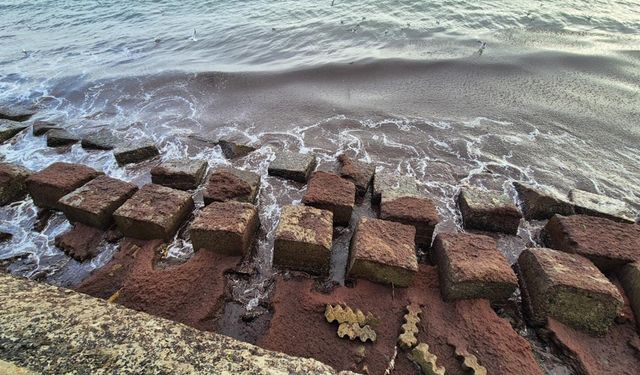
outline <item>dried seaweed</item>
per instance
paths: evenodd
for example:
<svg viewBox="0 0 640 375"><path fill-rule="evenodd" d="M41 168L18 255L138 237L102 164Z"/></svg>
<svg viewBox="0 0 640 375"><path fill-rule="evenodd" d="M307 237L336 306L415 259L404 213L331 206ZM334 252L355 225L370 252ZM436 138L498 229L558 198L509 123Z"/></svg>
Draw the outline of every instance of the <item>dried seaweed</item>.
<svg viewBox="0 0 640 375"><path fill-rule="evenodd" d="M486 368L480 365L476 356L471 354L465 349L460 348L456 346L455 353L456 358L462 362L462 366L464 370L470 372L474 375L487 375L487 371Z"/></svg>
<svg viewBox="0 0 640 375"><path fill-rule="evenodd" d="M339 325L337 333L339 337L344 338L346 335L351 341L357 338L361 340L359 341L365 342L368 340L375 342L377 338L376 332L368 325L361 326L357 323L350 323L346 322Z"/></svg>
<svg viewBox="0 0 640 375"><path fill-rule="evenodd" d="M337 305L333 306L327 303L325 311L325 318L330 323L336 321L340 324L345 323L355 323L361 326L368 324L374 326L378 324L378 319L372 314L370 312L365 315L361 310L356 309L355 311L348 306L343 308L341 305Z"/></svg>
<svg viewBox="0 0 640 375"><path fill-rule="evenodd" d="M401 334L399 335L398 342L402 349L407 350L412 348L417 345L417 338L418 328L417 324L420 322L420 318L421 310L418 304L411 304L406 307L407 312L404 316L404 323L401 327Z"/></svg>
<svg viewBox="0 0 640 375"><path fill-rule="evenodd" d="M428 375L445 375L445 368L443 367L437 366L437 356L433 354L429 351L429 346L425 343L420 343L412 350L411 355L411 360L415 362L421 369L423 374Z"/></svg>

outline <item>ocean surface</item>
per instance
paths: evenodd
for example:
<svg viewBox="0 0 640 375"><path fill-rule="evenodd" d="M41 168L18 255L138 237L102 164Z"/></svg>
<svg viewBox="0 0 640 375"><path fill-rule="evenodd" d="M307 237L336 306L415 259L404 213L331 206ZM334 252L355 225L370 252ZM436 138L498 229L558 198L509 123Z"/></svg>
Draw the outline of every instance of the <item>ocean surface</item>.
<svg viewBox="0 0 640 375"><path fill-rule="evenodd" d="M640 5L633 1L263 1L0 1L0 104L37 104L40 110L34 119L52 120L78 135L108 127L125 140L149 137L157 141L164 159L179 157L204 158L212 165L231 164L264 174L260 205L263 227L255 258L263 275L268 275L272 236L281 205L299 201L305 190L294 184L266 177L266 168L277 147L318 154L322 168L329 168L338 153L348 151L390 173L415 175L424 191L436 199L446 228L459 225L453 198L462 183L471 183L512 192L510 181L521 180L554 188L562 194L575 187L616 197L640 208ZM13 240L0 245L0 260L23 256L9 267L11 272L70 286L110 259L115 247L107 244L98 258L80 265L54 247L52 238L70 228L61 215L55 215L42 233L30 231L37 213L30 199L0 209L0 229L14 233ZM0 147L0 160L21 164L36 171L57 160L86 163L113 176L143 184L149 181L148 171L158 160L120 169L110 152L86 152L78 144L66 150L47 148L45 139L26 132ZM228 136L263 147L245 159L229 161L209 141ZM512 262L534 233L525 226L517 239L505 239L501 246ZM177 237L169 249L176 258L189 257L189 242ZM349 237L337 236L337 246L346 247ZM256 305L256 292L248 292L247 303Z"/></svg>

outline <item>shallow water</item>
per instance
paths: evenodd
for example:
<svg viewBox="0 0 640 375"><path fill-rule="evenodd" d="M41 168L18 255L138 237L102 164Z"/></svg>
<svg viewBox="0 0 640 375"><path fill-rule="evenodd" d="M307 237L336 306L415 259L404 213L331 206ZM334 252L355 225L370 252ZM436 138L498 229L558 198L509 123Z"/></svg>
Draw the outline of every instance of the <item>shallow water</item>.
<svg viewBox="0 0 640 375"><path fill-rule="evenodd" d="M282 205L300 201L303 191L299 185L266 176L267 165L277 147L317 153L325 170L342 151L349 151L389 172L415 175L424 191L435 198L443 221L440 230L452 229L459 223L453 199L462 182L513 192L509 182L519 179L551 187L563 193L574 187L620 198L639 208L640 168L637 162L640 137L640 8L631 1L334 1L221 1L186 2L50 1L0 3L0 104L37 103L41 109L35 118L59 121L65 128L80 134L104 127L114 128L123 139L153 138L160 146L163 159L186 156L209 161L211 166L230 163L262 173L263 184L259 199L262 227L254 258L258 266L260 288L237 290L245 306L255 305L266 294L274 229ZM92 269L104 264L115 249L107 244L99 257L86 264L75 263L54 247L52 238L70 227L62 217L56 215L40 235L28 230L36 220L36 211L30 199L0 209L0 228L15 233L12 241L0 245L0 260L28 254L10 267L11 272L73 286ZM86 152L78 144L68 149L48 149L44 139L25 132L0 147L0 160L18 163L37 171L56 160L80 162L139 185L149 182L148 171L158 160L120 169L109 152ZM236 137L262 147L248 157L230 162L204 138ZM501 248L513 262L520 250L535 238L536 227L523 226L518 237L500 239ZM178 238L170 246L170 255L182 260L192 252L188 241ZM345 259L338 257L332 277L340 282ZM338 233L337 247L346 248L350 232ZM366 206L357 213L370 213Z"/></svg>

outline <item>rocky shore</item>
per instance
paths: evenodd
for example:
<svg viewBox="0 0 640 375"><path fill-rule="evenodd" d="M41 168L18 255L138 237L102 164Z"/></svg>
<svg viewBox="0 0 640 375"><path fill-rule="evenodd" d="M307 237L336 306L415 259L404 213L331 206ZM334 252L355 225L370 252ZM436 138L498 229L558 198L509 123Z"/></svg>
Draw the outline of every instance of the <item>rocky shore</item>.
<svg viewBox="0 0 640 375"><path fill-rule="evenodd" d="M453 374L548 374L550 358L572 374L634 374L640 363L640 345L635 316L640 313L640 232L633 209L624 201L575 189L563 195L518 180L506 191L462 182L450 203L459 209L459 225L443 225L437 205L415 177L380 171L380 167L343 153L320 169L316 155L224 140L216 142L228 159L242 158L265 147L273 150L266 176L250 170L188 158L165 160L152 141L106 147L108 135L86 137L63 133L55 124L28 122L30 115L5 115L0 130L4 143L29 128L54 148L82 141L82 146L101 144L97 152L111 152L120 167L150 161L149 183L138 184L118 179L84 165L56 161L40 171L30 171L18 165L0 162L0 203L3 207L29 198L48 220L46 212L61 212L72 228L54 239L60 250L82 264L100 255L99 243L112 242L118 247L108 263L74 286L77 291L109 302L1 275L5 313L0 319L0 358L39 372L75 369L62 358L78 351L83 359L74 365L78 372L126 368L183 373L227 371L302 373L331 373L344 370L372 374L398 373ZM281 203L276 226L268 233L261 233L263 214L259 196L265 182L273 190L272 181L285 181L299 189L302 198ZM539 225L541 232L511 260L500 249L497 239L516 237L524 225ZM195 253L175 265L166 260L167 247L178 241L190 242ZM261 298L236 311L238 293L234 284L265 291ZM293 359L239 343L211 332L227 333L270 350L321 361ZM255 248L260 236L273 237L273 247L267 258ZM165 362L159 360L165 354L152 343L162 339L178 347ZM266 261L275 270L255 285L258 266ZM36 310L40 323L30 326L19 315ZM94 343L81 329L88 327L107 336ZM344 315L328 319L328 308L339 306ZM147 342L146 337L159 329L171 333ZM135 354L148 349L154 361ZM46 332L47 344L35 339ZM161 318L131 312L119 305ZM131 359L117 359L126 353Z"/></svg>

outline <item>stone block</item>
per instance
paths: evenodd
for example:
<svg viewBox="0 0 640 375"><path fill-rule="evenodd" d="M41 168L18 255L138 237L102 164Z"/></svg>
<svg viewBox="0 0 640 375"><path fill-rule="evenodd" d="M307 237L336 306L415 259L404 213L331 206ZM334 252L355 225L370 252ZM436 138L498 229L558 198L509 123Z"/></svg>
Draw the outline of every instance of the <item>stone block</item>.
<svg viewBox="0 0 640 375"><path fill-rule="evenodd" d="M571 254L544 248L531 248L525 250L518 259L518 265L521 287L527 311L532 324L537 325L546 324L547 318L551 317L576 329L582 330L592 334L602 335L607 332L623 305L623 299L616 287L587 259L577 254Z"/></svg>
<svg viewBox="0 0 640 375"><path fill-rule="evenodd" d="M501 192L493 191L487 191L473 187L463 187L460 192L457 199L463 220L463 224L466 229L472 229L510 234L516 235L522 216L517 207L510 198Z"/></svg>
<svg viewBox="0 0 640 375"><path fill-rule="evenodd" d="M140 189L128 200L114 212L114 219L120 231L127 237L147 240L152 239L160 239L169 240L176 232L182 223L194 208L194 203L190 193L154 184L147 184Z"/></svg>
<svg viewBox="0 0 640 375"><path fill-rule="evenodd" d="M45 208L60 209L59 199L93 179L102 174L102 173L83 165L60 162L55 162L39 172L32 174L26 181L28 191L36 205Z"/></svg>
<svg viewBox="0 0 640 375"><path fill-rule="evenodd" d="M194 250L206 249L227 255L244 255L248 254L259 224L258 212L253 204L229 201L227 202L214 202L205 207L196 217L191 225L190 236Z"/></svg>
<svg viewBox="0 0 640 375"><path fill-rule="evenodd" d="M407 287L411 285L418 269L418 265L415 246L415 227L389 221L367 218L362 218L358 224L351 242L350 251L350 256L348 276L362 278L378 283L389 284L399 287Z"/></svg>
<svg viewBox="0 0 640 375"><path fill-rule="evenodd" d="M619 274L619 278L634 314L637 328L637 330L640 334L640 312L640 262L634 262L626 265L622 268Z"/></svg>
<svg viewBox="0 0 640 375"><path fill-rule="evenodd" d="M128 164L141 162L159 155L159 151L154 143L150 141L138 141L140 142L130 143L116 147L113 151L115 157L118 165L122 166Z"/></svg>
<svg viewBox="0 0 640 375"><path fill-rule="evenodd" d="M84 135L81 140L81 144L82 148L86 149L103 150L113 150L119 142L118 136L117 138L114 133L108 129L102 129L96 132Z"/></svg>
<svg viewBox="0 0 640 375"><path fill-rule="evenodd" d="M205 205L215 202L222 202L230 200L255 204L257 196L259 191L261 179L260 175L253 172L232 168L219 168L211 173L203 191L203 196Z"/></svg>
<svg viewBox="0 0 640 375"><path fill-rule="evenodd" d="M34 122L32 128L32 132L34 136L41 136L47 133L49 130L60 129L60 127L55 123L47 121L39 120Z"/></svg>
<svg viewBox="0 0 640 375"><path fill-rule="evenodd" d="M18 200L25 196L27 192L26 179L31 175L31 171L19 166L7 163L0 163L0 207Z"/></svg>
<svg viewBox="0 0 640 375"><path fill-rule="evenodd" d="M301 205L290 205L284 207L276 230L274 247L273 264L282 267L319 274L328 274L331 262L331 252L333 236L333 214L329 211Z"/></svg>
<svg viewBox="0 0 640 375"><path fill-rule="evenodd" d="M420 195L417 182L415 178L411 176L399 176L386 172L376 172L373 181L373 185L372 202L377 204L381 202L383 193L391 194L393 197L406 196L418 196Z"/></svg>
<svg viewBox="0 0 640 375"><path fill-rule="evenodd" d="M22 105L2 105L0 108L0 119L4 119L9 120L21 122L29 119L37 112L28 106Z"/></svg>
<svg viewBox="0 0 640 375"><path fill-rule="evenodd" d="M98 229L78 223L77 222L71 230L60 235L55 238L55 245L72 258L80 262L93 258L98 254L100 244L104 238L105 233Z"/></svg>
<svg viewBox="0 0 640 375"><path fill-rule="evenodd" d="M236 158L243 157L256 150L256 148L245 143L240 142L232 139L221 139L217 141L222 151L224 156L228 159L232 159Z"/></svg>
<svg viewBox="0 0 640 375"><path fill-rule="evenodd" d="M0 143L3 143L8 140L12 138L16 135L22 131L27 128L27 126L19 122L8 120L4 120L0 119Z"/></svg>
<svg viewBox="0 0 640 375"><path fill-rule="evenodd" d="M130 183L106 176L99 176L63 197L59 201L60 207L69 221L82 223L94 227L102 229L107 229L113 222L113 213L119 207L137 191L137 186Z"/></svg>
<svg viewBox="0 0 640 375"><path fill-rule="evenodd" d="M66 130L62 129L53 129L48 131L47 131L46 135L47 139L47 146L52 147L58 147L65 146L79 142L79 138L75 135Z"/></svg>
<svg viewBox="0 0 640 375"><path fill-rule="evenodd" d="M575 214L573 204L568 199L547 188L539 186L534 186L520 182L514 182L513 185L520 199L522 211L526 220L543 220L550 219L553 215L558 214L566 216Z"/></svg>
<svg viewBox="0 0 640 375"><path fill-rule="evenodd" d="M314 155L297 153L286 151L278 151L275 158L268 167L268 174L272 176L276 176L295 181L305 183L317 165L316 157Z"/></svg>
<svg viewBox="0 0 640 375"><path fill-rule="evenodd" d="M338 173L341 177L355 183L357 193L360 197L365 195L369 187L373 182L375 171L375 167L368 163L358 161L345 154L338 155L339 166Z"/></svg>
<svg viewBox="0 0 640 375"><path fill-rule="evenodd" d="M602 217L616 221L628 223L635 223L636 214L632 208L627 203L617 199L576 189L570 191L569 197L575 206L576 213L586 215Z"/></svg>
<svg viewBox="0 0 640 375"><path fill-rule="evenodd" d="M333 212L333 221L335 225L348 226L355 203L355 199L356 189L354 184L334 174L320 171L314 173L308 183L306 191L301 202L306 205Z"/></svg>
<svg viewBox="0 0 640 375"><path fill-rule="evenodd" d="M380 218L384 220L393 221L408 225L415 227L416 231L415 243L419 246L430 247L434 230L439 221L439 216L435 205L431 199L420 197L408 196L387 198L383 194L380 210Z"/></svg>
<svg viewBox="0 0 640 375"><path fill-rule="evenodd" d="M151 175L153 183L180 190L189 190L196 189L201 182L208 166L207 162L203 160L179 159L168 160L151 169Z"/></svg>
<svg viewBox="0 0 640 375"><path fill-rule="evenodd" d="M506 301L513 293L517 287L517 278L504 255L498 250L496 242L493 238L487 236L467 233L441 233L436 236L433 246L434 260L438 267L441 293L445 301L451 301L465 299L487 299L493 301Z"/></svg>
<svg viewBox="0 0 640 375"><path fill-rule="evenodd" d="M627 224L613 221L605 218L583 215L564 216L556 215L544 227L542 235L545 243L548 247L566 252L579 254L589 259L602 270L606 272L624 264L640 260L640 226L633 224Z"/></svg>

